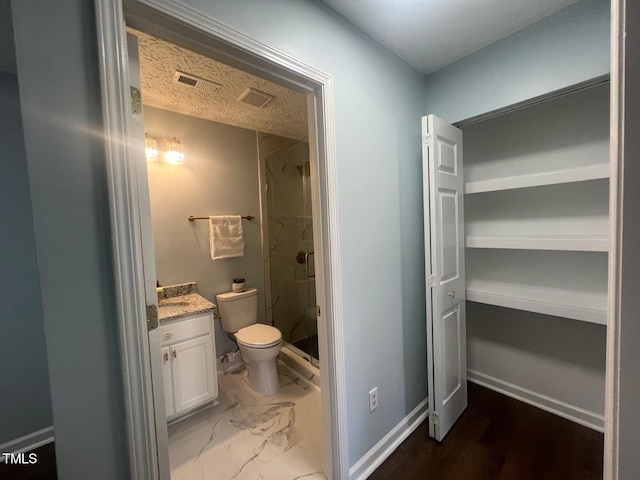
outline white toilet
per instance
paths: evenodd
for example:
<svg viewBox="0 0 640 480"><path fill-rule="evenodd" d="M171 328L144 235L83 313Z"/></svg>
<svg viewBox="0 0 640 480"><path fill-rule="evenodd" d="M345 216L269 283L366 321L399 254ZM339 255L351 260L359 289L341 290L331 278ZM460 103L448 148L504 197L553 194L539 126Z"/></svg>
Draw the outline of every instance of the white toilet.
<svg viewBox="0 0 640 480"><path fill-rule="evenodd" d="M234 333L249 374L249 383L252 389L259 393L270 395L276 393L279 389L279 382L275 359L280 351L282 343L282 333L275 327L257 323L257 288L251 288L239 293L229 292L216 295L218 309L221 319L222 327L225 331Z"/></svg>

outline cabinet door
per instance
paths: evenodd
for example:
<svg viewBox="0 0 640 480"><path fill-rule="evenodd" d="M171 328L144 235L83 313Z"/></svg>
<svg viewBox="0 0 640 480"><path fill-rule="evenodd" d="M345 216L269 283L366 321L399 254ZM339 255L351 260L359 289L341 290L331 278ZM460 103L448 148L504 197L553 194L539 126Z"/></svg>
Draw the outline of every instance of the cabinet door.
<svg viewBox="0 0 640 480"><path fill-rule="evenodd" d="M166 416L169 417L174 414L173 387L172 383L171 362L171 354L170 347L165 347L161 349L162 363L162 370Z"/></svg>
<svg viewBox="0 0 640 480"><path fill-rule="evenodd" d="M171 346L172 366L175 413L194 407L217 396L217 385L215 377L215 367L214 362L212 336L210 334L183 342Z"/></svg>

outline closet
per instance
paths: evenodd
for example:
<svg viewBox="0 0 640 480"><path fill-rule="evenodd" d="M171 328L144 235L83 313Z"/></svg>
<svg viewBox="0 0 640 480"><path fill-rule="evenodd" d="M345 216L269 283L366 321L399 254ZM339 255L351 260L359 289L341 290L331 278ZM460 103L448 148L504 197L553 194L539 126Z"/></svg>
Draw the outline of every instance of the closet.
<svg viewBox="0 0 640 480"><path fill-rule="evenodd" d="M519 398L596 429L603 427L609 234L609 86L607 82L464 126L465 244L468 376L470 380Z"/></svg>

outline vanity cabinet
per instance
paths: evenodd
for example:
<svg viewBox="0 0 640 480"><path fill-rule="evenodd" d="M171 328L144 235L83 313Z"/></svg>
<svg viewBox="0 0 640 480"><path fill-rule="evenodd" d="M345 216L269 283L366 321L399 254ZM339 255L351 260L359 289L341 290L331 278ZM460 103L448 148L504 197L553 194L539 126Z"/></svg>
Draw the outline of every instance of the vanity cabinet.
<svg viewBox="0 0 640 480"><path fill-rule="evenodd" d="M213 335L213 318L211 314L193 316L173 321L160 327L162 338L161 350L163 370L164 394L167 418L171 419L210 401L217 397L217 389L215 357L215 349Z"/></svg>

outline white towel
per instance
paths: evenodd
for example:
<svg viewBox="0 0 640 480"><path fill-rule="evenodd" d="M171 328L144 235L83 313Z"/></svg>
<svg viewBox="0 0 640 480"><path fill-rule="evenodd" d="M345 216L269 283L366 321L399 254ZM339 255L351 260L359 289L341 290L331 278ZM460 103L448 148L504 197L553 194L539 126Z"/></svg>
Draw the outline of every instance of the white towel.
<svg viewBox="0 0 640 480"><path fill-rule="evenodd" d="M243 229L241 216L237 215L233 216L209 216L210 247L211 255L212 260L227 258L240 257L244 256L244 246Z"/></svg>

